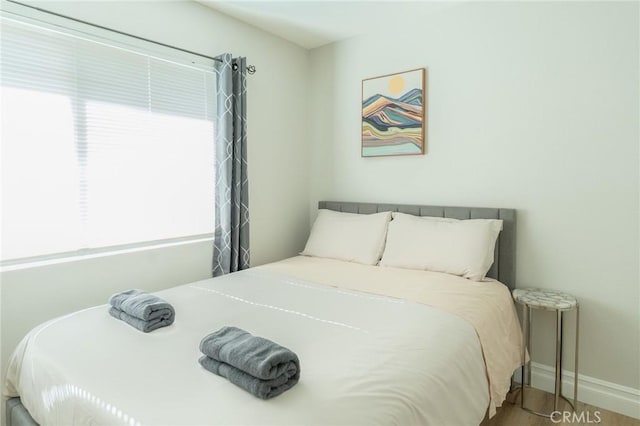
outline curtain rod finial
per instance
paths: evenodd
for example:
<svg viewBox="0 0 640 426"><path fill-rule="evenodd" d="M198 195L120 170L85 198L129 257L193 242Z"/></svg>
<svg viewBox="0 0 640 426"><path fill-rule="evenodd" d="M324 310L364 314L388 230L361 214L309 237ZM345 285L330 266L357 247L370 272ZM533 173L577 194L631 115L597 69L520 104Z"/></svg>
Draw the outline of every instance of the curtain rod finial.
<svg viewBox="0 0 640 426"><path fill-rule="evenodd" d="M247 72L251 75L255 74L256 70L256 67L253 65L248 65L246 68ZM236 62L232 65L232 69L235 71L239 70L238 69L238 66Z"/></svg>

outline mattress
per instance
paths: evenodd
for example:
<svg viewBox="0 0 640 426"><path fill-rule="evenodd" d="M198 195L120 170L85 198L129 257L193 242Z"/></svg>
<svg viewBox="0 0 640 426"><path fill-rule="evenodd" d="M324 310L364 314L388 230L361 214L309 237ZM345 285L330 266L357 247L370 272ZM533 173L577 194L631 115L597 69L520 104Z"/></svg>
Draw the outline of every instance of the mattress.
<svg viewBox="0 0 640 426"><path fill-rule="evenodd" d="M3 391L6 397L17 396L38 424L121 425L286 424L378 424L383 425L400 424L480 424L486 412L500 403L490 390L492 383L508 381L517 359L485 360L487 353L516 354L520 347L519 335L505 333L516 319L512 302L495 295L507 288L496 282L476 283L449 275L350 264L331 260L300 257L162 291L157 294L173 304L177 314L174 325L145 334L108 315L106 304L60 317L36 327L21 342L11 358ZM301 365L301 381L288 392L263 402L222 378L206 371L197 363L201 337L225 325L233 325L275 341L297 352ZM454 310L471 311L467 301L458 306L441 302L450 297L470 301L477 292L479 303L488 291L497 301L486 309L499 312L482 317L483 324L476 323L475 315ZM485 327L500 335L495 339L483 338L477 329ZM487 368L490 362L508 362L499 374ZM407 289L420 287L420 295ZM448 297L442 292L448 287L452 290ZM431 292L433 304L426 303Z"/></svg>

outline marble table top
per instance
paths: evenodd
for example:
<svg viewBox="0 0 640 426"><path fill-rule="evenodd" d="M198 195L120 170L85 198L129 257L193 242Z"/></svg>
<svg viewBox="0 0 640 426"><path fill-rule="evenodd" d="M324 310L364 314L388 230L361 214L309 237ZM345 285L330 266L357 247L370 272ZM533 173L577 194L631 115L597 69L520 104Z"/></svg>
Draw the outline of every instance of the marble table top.
<svg viewBox="0 0 640 426"><path fill-rule="evenodd" d="M529 306L535 308L551 310L570 310L576 308L578 304L577 300L574 296L570 294L548 289L534 288L518 288L513 290L513 296L515 301Z"/></svg>

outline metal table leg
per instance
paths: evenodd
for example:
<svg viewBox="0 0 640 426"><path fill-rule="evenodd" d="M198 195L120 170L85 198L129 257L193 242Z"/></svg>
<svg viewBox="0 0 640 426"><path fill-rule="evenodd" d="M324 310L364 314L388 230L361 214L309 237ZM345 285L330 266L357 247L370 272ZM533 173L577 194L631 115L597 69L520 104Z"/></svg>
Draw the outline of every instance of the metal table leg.
<svg viewBox="0 0 640 426"><path fill-rule="evenodd" d="M579 316L580 308L578 304L576 307L576 323L575 336L574 371L574 396L573 400L574 400L573 406L574 412L578 409L577 403L578 403L577 397L578 387L578 378L579 372L578 374L579 369L578 365L579 343Z"/></svg>
<svg viewBox="0 0 640 426"><path fill-rule="evenodd" d="M558 407L559 401L561 395L562 387L562 348L563 338L562 334L563 328L563 312L558 309L556 319L556 363L555 368L556 370L554 400L554 411L558 411Z"/></svg>
<svg viewBox="0 0 640 426"><path fill-rule="evenodd" d="M530 357L531 357L531 342L532 318L532 314L533 310L528 306L527 305L528 318L527 341L527 348L529 352ZM527 377L527 382L529 386L531 386L532 364L532 359L530 358L528 370Z"/></svg>
<svg viewBox="0 0 640 426"><path fill-rule="evenodd" d="M521 379L521 408L524 408L526 382L525 378L526 362L526 354L528 343L527 337L529 330L529 317L530 311L529 307L525 304L523 304L523 329L524 327L523 336L523 349L522 356Z"/></svg>

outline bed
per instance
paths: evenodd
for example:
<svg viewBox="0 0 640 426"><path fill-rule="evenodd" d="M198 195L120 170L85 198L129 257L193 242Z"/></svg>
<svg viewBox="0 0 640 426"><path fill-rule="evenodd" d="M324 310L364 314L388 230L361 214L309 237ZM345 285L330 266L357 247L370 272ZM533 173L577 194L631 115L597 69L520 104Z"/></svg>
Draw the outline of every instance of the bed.
<svg viewBox="0 0 640 426"><path fill-rule="evenodd" d="M320 209L365 214L392 210L419 216L449 217L459 219L501 219L504 225L495 246L495 260L484 281L477 283L450 274L357 264L333 259L299 256L221 277L188 284L156 293L174 305L177 319L172 326L144 334L108 316L104 304L48 321L28 333L12 356L2 392L7 399L7 425L67 424L178 425L203 424L465 424L479 424L487 414L493 415L505 397L513 370L520 365L521 335L510 292L515 283L515 210L329 202L319 202ZM198 343L204 335L225 325L234 325L287 346L300 356L301 380L290 391L264 402L199 367Z"/></svg>

